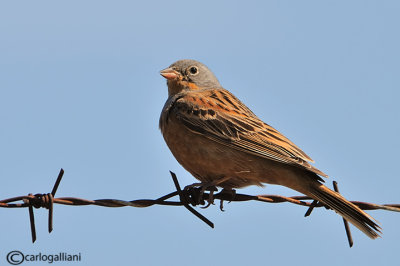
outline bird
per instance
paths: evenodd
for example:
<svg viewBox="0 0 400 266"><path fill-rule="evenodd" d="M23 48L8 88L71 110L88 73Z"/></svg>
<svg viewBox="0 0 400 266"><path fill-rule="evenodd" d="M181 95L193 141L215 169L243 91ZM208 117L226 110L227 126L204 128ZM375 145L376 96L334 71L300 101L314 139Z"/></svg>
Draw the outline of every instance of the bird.
<svg viewBox="0 0 400 266"><path fill-rule="evenodd" d="M160 114L159 126L164 139L172 154L181 165L198 180L203 188L217 186L225 190L231 190L253 185L260 186L271 184L284 186L306 195L332 209L372 239L380 238L381 228L372 217L338 193L325 186L323 178L328 177L325 173L313 166L314 161L288 138L256 116L251 110L229 91L223 88L214 73L203 63L190 59L183 59L175 62L159 72L166 79L168 90L168 97Z"/></svg>

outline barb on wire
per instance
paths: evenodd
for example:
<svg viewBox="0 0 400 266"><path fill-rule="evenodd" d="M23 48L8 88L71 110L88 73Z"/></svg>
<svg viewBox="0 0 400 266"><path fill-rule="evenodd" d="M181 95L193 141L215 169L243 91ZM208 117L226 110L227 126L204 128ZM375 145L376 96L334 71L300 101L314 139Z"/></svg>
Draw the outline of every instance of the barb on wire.
<svg viewBox="0 0 400 266"><path fill-rule="evenodd" d="M346 233L348 240L349 246L352 247L353 245L353 241L351 233L348 222L344 217L343 220L345 228ZM339 191L338 186L336 181L333 181L333 185L335 192L339 193Z"/></svg>
<svg viewBox="0 0 400 266"><path fill-rule="evenodd" d="M51 193L43 194L32 194L0 200L0 207L7 208L28 208L29 212L32 242L36 241L36 233L33 208L45 208L49 210L48 221L48 228L49 234L53 229L53 205L58 204L78 206L91 205L95 205L105 207L149 207L154 205L183 206L213 229L215 225L192 207L189 205L205 205L210 198L221 200L221 211L223 201L258 201L270 203L280 203L287 202L308 207L305 216L309 216L314 208L323 207L328 208L320 202L314 200L307 196L299 196L287 197L276 195L259 195L255 196L236 193L227 193L223 190L215 195L212 190L208 193L197 187L186 188L182 190L175 174L170 171L176 190L175 191L156 199L143 199L128 201L113 199L106 199L90 200L73 197L63 197L55 198L55 195L65 171L61 169L54 185ZM400 204L378 204L356 201L350 201L363 210L383 210L400 212ZM350 247L354 244L347 221L343 218ZM178 201L169 200L176 196L180 197ZM334 187L335 191L339 193L336 181Z"/></svg>

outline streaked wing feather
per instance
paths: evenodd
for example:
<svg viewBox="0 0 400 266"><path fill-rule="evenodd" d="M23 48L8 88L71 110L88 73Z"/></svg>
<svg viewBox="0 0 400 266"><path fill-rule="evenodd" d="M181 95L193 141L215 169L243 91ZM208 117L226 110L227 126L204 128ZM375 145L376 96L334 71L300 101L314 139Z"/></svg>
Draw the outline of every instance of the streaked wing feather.
<svg viewBox="0 0 400 266"><path fill-rule="evenodd" d="M313 162L311 158L287 138L270 126L262 121L256 116L242 103L228 91L220 89L208 90L204 91L193 91L178 98L173 105L170 111L190 130L195 133L204 135L206 137L219 143L251 154L280 162L299 166L323 176L328 177L324 173L312 166L307 162Z"/></svg>

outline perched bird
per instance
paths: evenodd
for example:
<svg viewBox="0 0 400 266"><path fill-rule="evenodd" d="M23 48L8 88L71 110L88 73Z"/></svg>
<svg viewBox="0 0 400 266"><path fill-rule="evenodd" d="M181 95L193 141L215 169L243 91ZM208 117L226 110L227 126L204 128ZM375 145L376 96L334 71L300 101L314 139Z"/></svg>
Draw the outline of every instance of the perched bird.
<svg viewBox="0 0 400 266"><path fill-rule="evenodd" d="M222 87L214 74L203 64L194 60L179 60L159 73L167 80L168 90L168 98L162 110L159 125L164 138L169 148L179 163L206 187L213 186L218 186L228 190L253 185L260 185L264 183L281 185L293 189L322 203L335 211L371 238L375 239L379 236L380 228L368 214L336 192L331 190L322 184L323 178L328 176L310 164L313 160L291 141L275 129L258 118L253 112L231 93Z"/></svg>

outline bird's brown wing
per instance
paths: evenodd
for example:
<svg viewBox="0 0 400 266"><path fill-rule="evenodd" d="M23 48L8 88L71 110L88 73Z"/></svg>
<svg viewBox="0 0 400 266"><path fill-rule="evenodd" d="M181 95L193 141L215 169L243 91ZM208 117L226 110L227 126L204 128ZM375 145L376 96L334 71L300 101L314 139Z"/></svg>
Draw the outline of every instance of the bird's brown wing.
<svg viewBox="0 0 400 266"><path fill-rule="evenodd" d="M197 134L200 134L210 139L226 146L258 156L283 163L295 165L306 169L322 176L327 177L327 175L308 163L314 161L293 143L279 132L267 124L262 121L248 108L229 92L223 89L206 90L192 91L179 95L169 108L169 115L173 115L185 125L188 129Z"/></svg>

